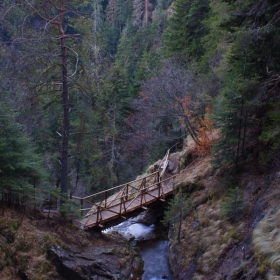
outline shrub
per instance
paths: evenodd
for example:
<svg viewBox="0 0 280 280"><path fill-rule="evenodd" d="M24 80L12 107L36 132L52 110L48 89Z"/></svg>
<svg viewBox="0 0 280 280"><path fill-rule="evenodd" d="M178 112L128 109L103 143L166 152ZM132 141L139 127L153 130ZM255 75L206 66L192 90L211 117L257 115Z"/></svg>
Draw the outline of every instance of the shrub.
<svg viewBox="0 0 280 280"><path fill-rule="evenodd" d="M224 199L224 201L220 203L221 207L221 214L227 219L233 221L238 221L243 211L244 207L244 203L243 198L242 198L240 189L237 187L233 188L230 188L228 192L228 196Z"/></svg>

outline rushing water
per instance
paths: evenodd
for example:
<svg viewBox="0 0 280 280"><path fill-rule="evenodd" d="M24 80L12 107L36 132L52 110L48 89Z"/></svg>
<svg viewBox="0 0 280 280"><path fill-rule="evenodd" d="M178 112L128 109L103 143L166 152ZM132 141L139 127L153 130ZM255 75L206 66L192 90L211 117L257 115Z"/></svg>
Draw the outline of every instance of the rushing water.
<svg viewBox="0 0 280 280"><path fill-rule="evenodd" d="M168 261L168 243L166 233L161 230L161 225L156 224L148 225L141 223L136 223L131 219L120 224L106 231L107 233L111 231L117 231L121 234L128 239L134 238L136 242L136 246L138 249L144 262L144 273L142 276L142 280L151 280L172 279L172 273L171 273Z"/></svg>
<svg viewBox="0 0 280 280"><path fill-rule="evenodd" d="M150 242L144 243L140 245L140 253L142 258L144 262L144 273L142 276L142 280L153 280L168 279L172 279L172 275L169 267L168 258L168 240L158 240L155 242Z"/></svg>

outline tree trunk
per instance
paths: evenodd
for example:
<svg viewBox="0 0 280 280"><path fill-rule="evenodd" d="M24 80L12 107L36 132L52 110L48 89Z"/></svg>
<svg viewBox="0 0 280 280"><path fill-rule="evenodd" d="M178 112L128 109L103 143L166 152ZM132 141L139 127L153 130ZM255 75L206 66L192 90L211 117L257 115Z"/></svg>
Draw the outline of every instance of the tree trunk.
<svg viewBox="0 0 280 280"><path fill-rule="evenodd" d="M62 93L63 118L63 127L61 159L61 189L62 193L66 194L68 190L68 155L69 133L70 124L69 115L69 95L68 84L67 61L67 57L66 42L65 33L63 29L63 19L64 13L66 6L66 0L62 0L61 5L59 21L58 30L59 28L61 47L62 73L62 82L63 86Z"/></svg>
<svg viewBox="0 0 280 280"><path fill-rule="evenodd" d="M242 141L241 136L242 132L243 116L243 108L244 102L242 97L241 103L240 116L239 122L238 137L238 142L236 156L235 164L236 166L236 170L238 170L239 162L239 156L241 141Z"/></svg>
<svg viewBox="0 0 280 280"><path fill-rule="evenodd" d="M245 154L245 142L246 136L247 120L247 107L245 104L245 115L244 120L243 133L242 148L242 155L244 158Z"/></svg>
<svg viewBox="0 0 280 280"><path fill-rule="evenodd" d="M149 0L145 0L145 28L147 26L148 22L148 10Z"/></svg>
<svg viewBox="0 0 280 280"><path fill-rule="evenodd" d="M62 193L67 193L68 189L68 154L69 132L69 94L67 76L67 53L66 49L65 38L61 38L61 53L62 59L63 89L62 93L63 101L63 126L62 147L62 157L61 162L62 166L61 171L61 187Z"/></svg>
<svg viewBox="0 0 280 280"><path fill-rule="evenodd" d="M180 212L179 217L179 222L178 237L178 243L180 243L181 228L182 226L182 212Z"/></svg>

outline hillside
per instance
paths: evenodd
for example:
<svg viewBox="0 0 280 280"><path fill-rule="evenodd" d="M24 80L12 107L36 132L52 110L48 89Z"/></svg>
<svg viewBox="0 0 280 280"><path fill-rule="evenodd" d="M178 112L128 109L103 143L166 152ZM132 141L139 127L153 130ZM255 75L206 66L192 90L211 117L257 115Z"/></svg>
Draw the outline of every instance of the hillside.
<svg viewBox="0 0 280 280"><path fill-rule="evenodd" d="M256 170L256 166L251 165L249 169L234 176L225 176L223 169L213 169L210 155L194 159L192 164L176 177L175 185L179 191L177 195L181 193L186 193L193 205L193 211L182 220L181 239L178 243L178 221L170 231L170 239L169 254L170 262L174 275L174 279L275 279L279 276L278 263L278 245L279 231L277 222L279 203L279 173L276 169L261 173ZM191 146L187 145L181 154L181 158L191 154L194 149L193 140ZM238 193L233 194L229 191L238 186Z"/></svg>
<svg viewBox="0 0 280 280"><path fill-rule="evenodd" d="M57 214L52 217L48 218L39 212L35 213L26 209L24 215L10 207L2 206L2 213L0 217L0 252L1 256L0 269L0 279L7 280L52 280L57 279L78 280L87 279L89 274L93 277L99 277L96 279L128 279L132 272L137 278L142 272L142 262L137 252L127 244L127 242L120 237L112 239L104 236L97 232L86 232L73 225L70 220L61 219Z"/></svg>

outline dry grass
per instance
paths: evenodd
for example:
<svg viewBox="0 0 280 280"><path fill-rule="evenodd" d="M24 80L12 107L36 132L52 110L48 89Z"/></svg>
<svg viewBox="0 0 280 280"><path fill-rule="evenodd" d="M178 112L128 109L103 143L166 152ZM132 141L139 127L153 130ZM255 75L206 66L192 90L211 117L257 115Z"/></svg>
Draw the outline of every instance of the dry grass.
<svg viewBox="0 0 280 280"><path fill-rule="evenodd" d="M0 217L0 244L1 248L0 279L11 280L19 279L20 274L26 275L31 280L41 280L54 278L59 279L54 266L46 259L46 251L49 245L49 241L45 238L44 234L33 225L30 222L26 217L22 216L15 212L11 211L7 212Z"/></svg>
<svg viewBox="0 0 280 280"><path fill-rule="evenodd" d="M47 250L52 246L59 246L67 249L75 246L79 248L94 244L97 246L104 241L97 240L93 235L91 243L90 233L82 231L67 222L62 223L58 216L50 220L41 218L37 219L29 218L18 213L10 209L6 209L5 213L0 218L0 280L18 280L22 279L37 280L61 279L57 273L55 267L47 258Z"/></svg>
<svg viewBox="0 0 280 280"><path fill-rule="evenodd" d="M256 228L253 233L253 242L255 251L260 265L259 272L265 275L269 280L276 279L280 279L280 210L276 211L272 211L266 215L264 219L260 222Z"/></svg>
<svg viewBox="0 0 280 280"><path fill-rule="evenodd" d="M253 232L253 239L252 241L254 245L255 254L258 260L259 266L259 272L270 280L280 279L280 210L279 206L280 196L280 188L279 190L280 179L277 171L274 177L272 174L269 178L270 188L269 192L265 198L265 203L269 208L267 215L261 220Z"/></svg>
<svg viewBox="0 0 280 280"><path fill-rule="evenodd" d="M240 231L243 225L239 223L238 227L232 224L221 217L219 203L212 204L204 203L197 207L195 214L183 223L182 236L181 244L178 244L175 238L177 234L174 234L172 243L171 244L175 254L182 254L180 267L187 267L195 257L199 255L197 261L196 272L193 279L208 279L206 277L215 271L215 268L224 253L234 244L238 243L241 237ZM197 227L193 227L194 223L196 223Z"/></svg>

